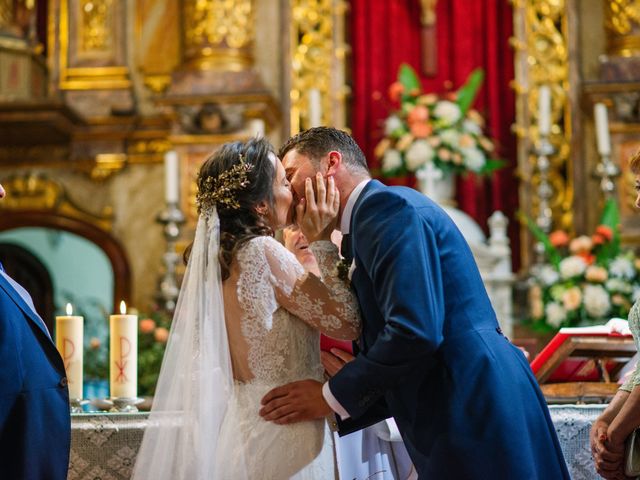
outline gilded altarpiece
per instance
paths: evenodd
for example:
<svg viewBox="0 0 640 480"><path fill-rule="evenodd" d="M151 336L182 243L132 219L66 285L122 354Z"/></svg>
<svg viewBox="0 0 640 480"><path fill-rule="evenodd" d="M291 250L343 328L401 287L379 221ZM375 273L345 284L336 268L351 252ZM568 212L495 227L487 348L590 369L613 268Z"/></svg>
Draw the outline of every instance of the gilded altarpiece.
<svg viewBox="0 0 640 480"><path fill-rule="evenodd" d="M318 90L320 98L320 124L346 129L347 123L346 103L351 90L346 83L346 62L350 49L345 39L345 19L349 9L348 2L341 0L291 0L290 5L290 83L289 99L290 103L290 133L294 134L311 126L310 111L310 92Z"/></svg>

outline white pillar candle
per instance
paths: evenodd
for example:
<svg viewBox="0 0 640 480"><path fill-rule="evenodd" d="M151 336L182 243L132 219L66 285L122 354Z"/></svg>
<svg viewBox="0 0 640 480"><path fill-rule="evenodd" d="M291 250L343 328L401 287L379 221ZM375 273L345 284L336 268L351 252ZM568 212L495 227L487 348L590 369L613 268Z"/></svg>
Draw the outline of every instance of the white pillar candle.
<svg viewBox="0 0 640 480"><path fill-rule="evenodd" d="M539 134L543 136L549 135L551 123L551 92L549 86L543 84L538 91L538 126Z"/></svg>
<svg viewBox="0 0 640 480"><path fill-rule="evenodd" d="M165 199L167 203L177 203L179 199L179 161L177 152L173 151L166 152L164 157L165 171Z"/></svg>
<svg viewBox="0 0 640 480"><path fill-rule="evenodd" d="M608 114L606 105L602 103L596 103L594 107L594 112L596 131L597 147L598 151L601 156L609 156L611 153L611 146L608 122Z"/></svg>
<svg viewBox="0 0 640 480"><path fill-rule="evenodd" d="M321 95L319 89L313 88L308 91L309 111L309 127L311 128L320 126L322 124L322 120Z"/></svg>
<svg viewBox="0 0 640 480"><path fill-rule="evenodd" d="M112 398L137 398L137 371L138 319L137 315L127 315L124 300L120 305L120 314L110 315L110 394Z"/></svg>
<svg viewBox="0 0 640 480"><path fill-rule="evenodd" d="M83 316L72 316L73 311L71 304L67 304L66 309L67 316L56 316L56 346L63 360L68 382L69 397L72 399L83 399Z"/></svg>
<svg viewBox="0 0 640 480"><path fill-rule="evenodd" d="M248 127L250 133L252 137L260 138L264 137L265 133L265 125L264 120L258 118L249 120L249 129Z"/></svg>

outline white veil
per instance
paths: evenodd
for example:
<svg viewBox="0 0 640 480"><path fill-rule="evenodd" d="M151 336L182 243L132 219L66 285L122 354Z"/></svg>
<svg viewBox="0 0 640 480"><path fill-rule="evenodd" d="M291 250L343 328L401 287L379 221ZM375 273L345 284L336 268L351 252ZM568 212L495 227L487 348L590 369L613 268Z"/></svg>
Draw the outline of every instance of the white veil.
<svg viewBox="0 0 640 480"><path fill-rule="evenodd" d="M218 259L220 236L219 218L215 209L201 214L198 221L192 250L181 289L146 431L138 454L133 476L134 480L217 480L215 460L220 439L219 434L233 389L233 377L225 322L220 265Z"/></svg>

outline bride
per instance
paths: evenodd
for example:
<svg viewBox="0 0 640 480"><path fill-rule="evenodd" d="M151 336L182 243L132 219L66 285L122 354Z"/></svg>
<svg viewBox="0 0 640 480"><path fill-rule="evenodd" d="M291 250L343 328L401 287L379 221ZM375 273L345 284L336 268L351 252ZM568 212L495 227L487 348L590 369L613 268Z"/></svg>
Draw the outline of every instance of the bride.
<svg viewBox="0 0 640 480"><path fill-rule="evenodd" d="M134 470L134 479L234 480L253 479L329 479L334 477L333 450L325 419L278 426L259 417L260 399L273 388L299 379L323 380L319 351L319 332L338 339L353 340L359 335L360 323L356 300L347 285L337 278L338 250L330 241L339 205L339 195L332 180L316 179L316 200L295 207L299 221L321 268L322 280L304 270L292 254L273 238L273 232L291 223L292 193L282 165L267 140L257 139L226 144L203 164L198 179L199 219L147 427Z"/></svg>

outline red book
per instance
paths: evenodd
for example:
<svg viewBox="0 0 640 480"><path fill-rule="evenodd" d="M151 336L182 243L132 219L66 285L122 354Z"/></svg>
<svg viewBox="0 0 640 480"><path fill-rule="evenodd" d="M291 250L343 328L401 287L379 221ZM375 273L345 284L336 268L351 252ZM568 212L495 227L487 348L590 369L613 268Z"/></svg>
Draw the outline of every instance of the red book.
<svg viewBox="0 0 640 480"><path fill-rule="evenodd" d="M324 335L321 335L320 340L320 347L322 351L330 352L330 348L337 348L346 351L351 354L353 354L353 349L352 342L348 341L338 340L328 337Z"/></svg>

